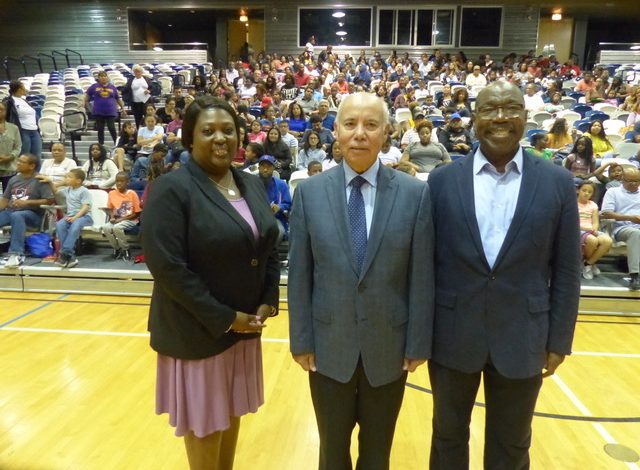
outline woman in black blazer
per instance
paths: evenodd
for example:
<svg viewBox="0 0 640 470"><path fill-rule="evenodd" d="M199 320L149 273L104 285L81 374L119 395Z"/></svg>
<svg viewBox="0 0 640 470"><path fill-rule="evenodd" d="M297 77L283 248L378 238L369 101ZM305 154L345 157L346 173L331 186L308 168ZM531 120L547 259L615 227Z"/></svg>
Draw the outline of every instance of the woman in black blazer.
<svg viewBox="0 0 640 470"><path fill-rule="evenodd" d="M208 95L195 100L188 108L183 124L183 144L191 151L192 159L179 170L163 176L155 182L145 209L144 251L147 264L155 280L149 319L152 348L158 352L156 413L170 413L170 423L176 427L176 435L183 436L191 468L232 468L241 414L255 411L263 402L260 333L267 318L277 313L279 280L280 274L276 246L278 230L262 184L257 177L231 168L231 162L237 151L239 122L234 110L225 102Z"/></svg>

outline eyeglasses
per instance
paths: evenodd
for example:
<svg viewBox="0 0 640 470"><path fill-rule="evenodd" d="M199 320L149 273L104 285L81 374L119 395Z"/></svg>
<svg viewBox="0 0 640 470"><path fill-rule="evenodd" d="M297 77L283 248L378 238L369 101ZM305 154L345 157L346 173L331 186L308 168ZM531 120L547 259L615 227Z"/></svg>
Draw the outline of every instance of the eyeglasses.
<svg viewBox="0 0 640 470"><path fill-rule="evenodd" d="M523 105L515 105L497 106L496 107L490 106L484 106L480 107L477 111L477 115L482 119L491 119L495 118L499 116L499 111L502 110L502 115L506 118L515 118L520 117L524 110Z"/></svg>

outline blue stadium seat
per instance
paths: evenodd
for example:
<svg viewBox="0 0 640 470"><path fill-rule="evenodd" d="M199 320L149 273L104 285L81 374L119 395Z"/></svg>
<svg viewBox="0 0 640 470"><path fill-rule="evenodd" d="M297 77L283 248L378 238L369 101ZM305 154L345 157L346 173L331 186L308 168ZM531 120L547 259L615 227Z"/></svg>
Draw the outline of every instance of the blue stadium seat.
<svg viewBox="0 0 640 470"><path fill-rule="evenodd" d="M574 122L573 126L578 130L583 133L588 131L590 126L591 126L591 121L589 120L579 120Z"/></svg>
<svg viewBox="0 0 640 470"><path fill-rule="evenodd" d="M547 131L543 129L531 129L527 131L526 136L528 140L532 140L530 139L534 136L533 135L542 133L546 135Z"/></svg>
<svg viewBox="0 0 640 470"><path fill-rule="evenodd" d="M585 117L592 121L598 120L603 121L607 120L611 117L609 115L603 112L595 110L591 111L588 111L585 115Z"/></svg>
<svg viewBox="0 0 640 470"><path fill-rule="evenodd" d="M588 111L592 111L593 108L591 106L583 104L575 104L577 105L573 106L572 110L580 114L583 119L585 118L586 114Z"/></svg>

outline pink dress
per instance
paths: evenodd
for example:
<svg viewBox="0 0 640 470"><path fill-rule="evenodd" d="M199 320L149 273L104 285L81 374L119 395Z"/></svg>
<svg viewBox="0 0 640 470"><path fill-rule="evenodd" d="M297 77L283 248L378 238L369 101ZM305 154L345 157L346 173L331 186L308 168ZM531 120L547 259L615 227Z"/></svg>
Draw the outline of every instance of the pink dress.
<svg viewBox="0 0 640 470"><path fill-rule="evenodd" d="M184 360L158 354L157 365L156 396L156 414L169 413L169 423L176 428L175 436L183 436L191 432L200 438L229 428L231 415L238 417L251 412L255 412L264 402L261 348L260 337L240 341L220 354L200 360ZM245 199L240 199L235 201L229 201L252 229L255 238L259 237L257 227Z"/></svg>

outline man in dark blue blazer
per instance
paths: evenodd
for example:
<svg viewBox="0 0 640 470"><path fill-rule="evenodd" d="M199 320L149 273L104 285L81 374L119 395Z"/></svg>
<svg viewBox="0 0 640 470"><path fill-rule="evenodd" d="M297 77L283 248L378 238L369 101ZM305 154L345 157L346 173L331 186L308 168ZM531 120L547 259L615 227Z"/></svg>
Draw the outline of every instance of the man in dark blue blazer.
<svg viewBox="0 0 640 470"><path fill-rule="evenodd" d="M447 470L469 468L469 424L481 375L484 379L486 409L484 469L528 469L532 417L542 379L553 374L571 348L578 306L580 269L579 229L576 196L571 176L567 171L523 151L519 144L526 119L523 96L519 89L507 82L495 82L481 91L477 98L475 130L481 145L475 152L433 172L429 179L432 196L435 231L436 301L432 358L428 366L434 397L434 413L430 468Z"/></svg>
<svg viewBox="0 0 640 470"><path fill-rule="evenodd" d="M336 121L337 138L344 157L342 164L300 183L296 190L290 220L290 266L288 282L290 325L290 347L294 358L308 373L320 438L319 470L351 470L350 442L354 426L359 425L359 454L356 468L363 470L387 470L396 421L401 404L408 370L412 372L430 356L433 315L433 232L428 185L380 164L377 155L387 137L388 111L384 102L373 94L358 93L344 98L340 105Z"/></svg>

